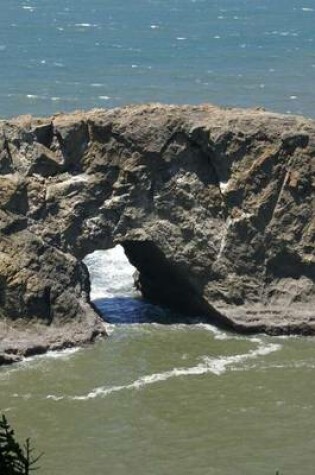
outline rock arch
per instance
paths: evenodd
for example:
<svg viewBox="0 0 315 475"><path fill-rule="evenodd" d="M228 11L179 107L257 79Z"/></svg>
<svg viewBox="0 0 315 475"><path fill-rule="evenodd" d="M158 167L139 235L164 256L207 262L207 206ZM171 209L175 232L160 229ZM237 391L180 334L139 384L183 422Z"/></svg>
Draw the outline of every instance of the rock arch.
<svg viewBox="0 0 315 475"><path fill-rule="evenodd" d="M8 361L10 355L28 354L91 340L104 332L103 325L89 298L89 276L81 259L95 249L107 249L121 242L131 262L139 269L141 286L145 295L191 313L203 313L209 320L241 331L312 332L314 313L314 171L315 125L313 121L252 110L219 109L211 106L174 106L148 105L55 116L49 119L36 119L28 116L0 123L0 256L0 351Z"/></svg>

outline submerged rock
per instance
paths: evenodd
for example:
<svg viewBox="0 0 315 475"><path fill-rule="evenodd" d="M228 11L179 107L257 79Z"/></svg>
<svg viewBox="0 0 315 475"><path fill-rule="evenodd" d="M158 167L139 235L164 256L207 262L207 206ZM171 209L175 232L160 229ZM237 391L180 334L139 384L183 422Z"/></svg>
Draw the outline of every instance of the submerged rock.
<svg viewBox="0 0 315 475"><path fill-rule="evenodd" d="M203 316L207 321L245 332L292 333L312 334L315 330L315 259L314 252L315 230L315 121L256 110L224 109L211 106L166 106L157 104L61 115L48 119L36 119L29 116L0 122L0 362L14 361L24 355L86 342L105 332L102 321L90 301L90 288L88 272L82 260L89 252L122 244L131 263L138 268L138 285L147 298L187 314Z"/></svg>

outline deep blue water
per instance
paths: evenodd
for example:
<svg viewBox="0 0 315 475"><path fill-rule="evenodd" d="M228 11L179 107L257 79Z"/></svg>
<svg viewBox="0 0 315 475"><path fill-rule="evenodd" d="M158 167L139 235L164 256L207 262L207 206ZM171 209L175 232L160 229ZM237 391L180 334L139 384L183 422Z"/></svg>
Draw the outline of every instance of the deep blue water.
<svg viewBox="0 0 315 475"><path fill-rule="evenodd" d="M2 0L0 20L0 91L1 117L30 113L47 115L59 111L96 107L111 107L123 104L156 101L172 103L194 103L208 102L231 106L262 106L276 111L299 113L315 118L315 0L78 0Z"/></svg>

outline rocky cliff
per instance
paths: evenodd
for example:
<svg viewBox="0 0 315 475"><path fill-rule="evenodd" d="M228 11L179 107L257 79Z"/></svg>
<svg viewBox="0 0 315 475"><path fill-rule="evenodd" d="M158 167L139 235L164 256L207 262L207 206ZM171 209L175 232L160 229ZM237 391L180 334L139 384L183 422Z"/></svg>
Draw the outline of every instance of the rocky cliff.
<svg viewBox="0 0 315 475"><path fill-rule="evenodd" d="M222 109L211 106L181 106L148 105L59 115L44 120L25 116L0 124L0 361L9 362L25 355L86 342L105 332L103 323L89 300L89 275L82 259L93 250L110 248L119 242L139 272L138 284L146 297L190 315L200 315L208 321L239 331L278 333L315 333L315 260L314 251L315 229L315 121L270 113L259 110Z"/></svg>

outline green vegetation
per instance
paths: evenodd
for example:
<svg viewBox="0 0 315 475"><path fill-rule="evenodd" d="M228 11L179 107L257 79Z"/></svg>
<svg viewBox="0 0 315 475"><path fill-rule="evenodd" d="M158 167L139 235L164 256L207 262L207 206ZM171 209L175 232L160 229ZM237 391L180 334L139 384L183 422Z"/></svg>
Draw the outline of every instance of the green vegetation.
<svg viewBox="0 0 315 475"><path fill-rule="evenodd" d="M33 455L33 450L30 444L30 439L26 440L22 447L15 439L14 431L9 425L4 414L0 420L0 475L29 475L31 471L39 469L36 465L42 454L35 457Z"/></svg>

